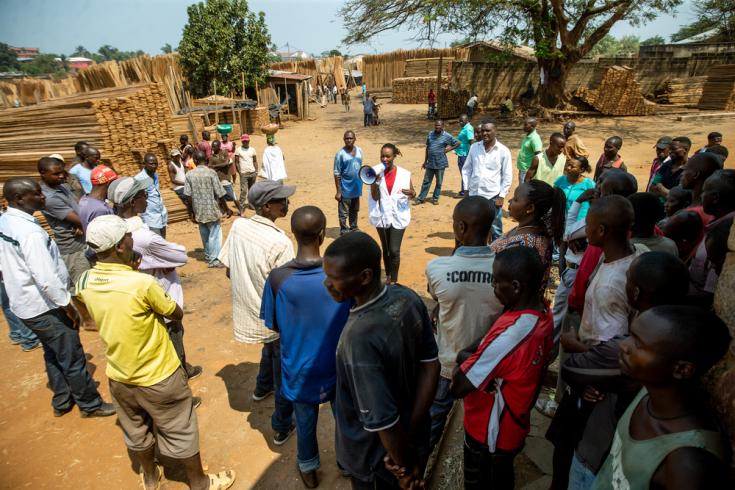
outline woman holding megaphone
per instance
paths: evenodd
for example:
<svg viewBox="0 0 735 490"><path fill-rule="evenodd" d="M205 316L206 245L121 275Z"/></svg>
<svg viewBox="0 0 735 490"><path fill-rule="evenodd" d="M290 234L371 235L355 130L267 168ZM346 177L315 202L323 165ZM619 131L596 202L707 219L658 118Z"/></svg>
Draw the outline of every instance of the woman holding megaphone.
<svg viewBox="0 0 735 490"><path fill-rule="evenodd" d="M400 249L404 232L410 221L410 200L417 196L411 181L411 175L409 171L394 164L395 157L401 154L397 147L390 143L385 143L381 149L381 164L371 168L369 167L361 169L360 175L364 182L370 186L370 193L368 197L369 211L368 219L371 224L376 226L381 243L387 282L392 285L397 282L400 260Z"/></svg>

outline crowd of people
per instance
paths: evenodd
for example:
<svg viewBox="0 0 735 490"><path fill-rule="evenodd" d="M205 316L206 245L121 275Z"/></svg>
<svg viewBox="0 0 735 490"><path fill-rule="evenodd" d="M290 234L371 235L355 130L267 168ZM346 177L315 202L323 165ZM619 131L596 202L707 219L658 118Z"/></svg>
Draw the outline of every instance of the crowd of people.
<svg viewBox="0 0 735 490"><path fill-rule="evenodd" d="M498 140L496 122L485 118L474 128L468 114L461 115L455 138L438 119L427 136L421 190L415 192L410 171L398 164L402 152L392 143L383 144L372 182L364 183L362 153L354 130L345 131L333 168L341 236L324 248L327 223L323 210L309 204L292 211L290 221L296 247L277 223L289 214L289 200L298 190L282 182L287 178L284 154L270 134L260 162L245 133L237 146L224 135L213 141L207 131L195 148L184 135L166 167L171 185L198 226L208 267L224 269L231 288L234 339L263 346L252 398L255 403L273 395L273 445L284 445L295 432L298 473L306 489L319 486L320 452L316 436L320 405L330 403L335 422L336 465L355 489L422 488L428 456L441 439L450 409L463 399L465 489L514 489L514 460L525 444L533 409L553 418L546 436L554 445L552 489L727 488L727 444L700 391L702 376L723 357L731 340L727 327L711 309L735 213L735 171L723 168L727 155L720 133L710 133L707 145L690 155L692 143L686 136L658 138L648 182L640 183L625 169L620 136L609 137L594 165L573 121L550 134L545 149L536 118L527 118L515 168L510 150ZM76 404L82 417L116 417L145 489L158 488L163 473L155 452L180 462L193 489L227 489L235 482L234 470L206 475L201 463L196 408L203 402L188 386L204 370L189 363L184 345L184 292L177 269L188 262L185 246L167 240L168 213L163 202L156 155L147 153L136 176L120 176L92 146L80 141L70 169L59 154L38 160L39 179L11 177L3 188L8 207L0 218L3 307L12 340L26 352L42 346L55 417L65 416ZM438 203L449 152L455 152L462 182L452 216L455 251L426 264L427 291L437 305L430 311L417 293L399 283L400 251L414 206L424 204L433 181L432 204ZM111 403L103 401L89 373L79 327L97 331L105 346ZM380 244L357 227L364 184L368 186L368 222L376 228ZM559 357L560 371L553 397L539 396L550 363ZM239 214L222 242L222 217ZM32 215L42 213L53 233L53 240ZM502 214L505 210L517 226L503 231ZM553 294L553 270L557 267L560 281Z"/></svg>

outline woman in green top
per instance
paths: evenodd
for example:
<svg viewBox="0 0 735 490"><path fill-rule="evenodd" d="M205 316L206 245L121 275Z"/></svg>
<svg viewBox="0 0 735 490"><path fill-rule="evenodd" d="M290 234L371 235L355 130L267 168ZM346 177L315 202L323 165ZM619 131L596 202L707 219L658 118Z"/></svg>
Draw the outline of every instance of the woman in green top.
<svg viewBox="0 0 735 490"><path fill-rule="evenodd" d="M593 490L623 489L636 490L659 489L730 489L725 462L726 444L705 404L698 381L726 352L731 339L726 325L713 313L697 307L677 305L655 307L643 313L632 323L629 337L621 343L620 365L624 374L642 383L644 387L628 408L618 424L610 453L592 485Z"/></svg>

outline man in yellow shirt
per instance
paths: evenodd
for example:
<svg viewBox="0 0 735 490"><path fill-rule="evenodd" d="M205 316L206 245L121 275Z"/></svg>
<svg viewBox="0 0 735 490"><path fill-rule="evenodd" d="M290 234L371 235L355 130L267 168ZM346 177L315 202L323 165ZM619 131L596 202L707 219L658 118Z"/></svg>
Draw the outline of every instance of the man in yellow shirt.
<svg viewBox="0 0 735 490"><path fill-rule="evenodd" d="M136 261L129 222L117 216L109 215L95 218L88 226L86 234L87 244L96 252L98 261L95 267L83 274L77 284L77 295L99 327L99 334L106 346L107 370L110 390L127 446L141 465L141 480L145 489L156 489L164 471L154 463L156 442L161 455L180 460L185 468L191 489L201 490L230 488L236 476L232 470L213 475L203 473L199 451L198 425L186 376L162 319L181 320L184 312L164 291L154 277L133 270Z"/></svg>

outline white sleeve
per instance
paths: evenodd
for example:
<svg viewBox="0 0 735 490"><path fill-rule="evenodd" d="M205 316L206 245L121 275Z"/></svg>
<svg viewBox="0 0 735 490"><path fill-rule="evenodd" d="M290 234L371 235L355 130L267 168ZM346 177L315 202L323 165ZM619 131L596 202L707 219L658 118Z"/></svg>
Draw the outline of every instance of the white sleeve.
<svg viewBox="0 0 735 490"><path fill-rule="evenodd" d="M583 203L580 203L575 200L572 204L567 214L565 223L564 240L567 241L569 240L571 235L580 229L583 223L581 225L577 219Z"/></svg>
<svg viewBox="0 0 735 490"><path fill-rule="evenodd" d="M501 181L499 197L505 198L509 191L512 184L513 170L512 157L510 151L506 149L506 151L502 158L501 169Z"/></svg>
<svg viewBox="0 0 735 490"><path fill-rule="evenodd" d="M470 183L470 179L472 178L474 163L475 156L474 155L474 145L472 145L469 152L461 173L462 179L464 182L466 189L469 190Z"/></svg>
<svg viewBox="0 0 735 490"><path fill-rule="evenodd" d="M36 285L48 300L60 307L68 306L71 296L66 284L63 283L55 272L56 268L47 249L46 241L48 236L44 237L41 233L30 233L20 244L21 250L30 273Z"/></svg>

